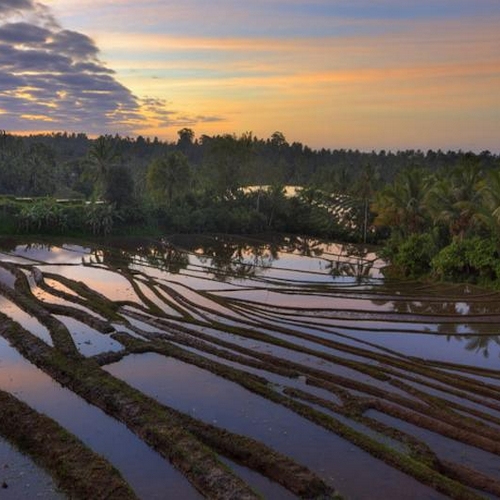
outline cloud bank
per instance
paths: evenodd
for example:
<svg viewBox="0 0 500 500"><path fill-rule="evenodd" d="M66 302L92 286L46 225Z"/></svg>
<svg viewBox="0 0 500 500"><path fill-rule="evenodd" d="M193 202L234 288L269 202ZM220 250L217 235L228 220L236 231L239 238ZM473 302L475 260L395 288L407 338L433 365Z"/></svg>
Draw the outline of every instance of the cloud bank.
<svg viewBox="0 0 500 500"><path fill-rule="evenodd" d="M195 117L186 120L185 116L177 117L175 112L168 110L166 101L139 98L115 78L114 71L108 68L99 57L99 49L91 38L84 34L62 28L46 5L32 0L0 0L0 128L15 131L40 131L57 130L84 131L91 134L110 133L132 134L152 120L164 126L181 123L202 121L204 117Z"/></svg>

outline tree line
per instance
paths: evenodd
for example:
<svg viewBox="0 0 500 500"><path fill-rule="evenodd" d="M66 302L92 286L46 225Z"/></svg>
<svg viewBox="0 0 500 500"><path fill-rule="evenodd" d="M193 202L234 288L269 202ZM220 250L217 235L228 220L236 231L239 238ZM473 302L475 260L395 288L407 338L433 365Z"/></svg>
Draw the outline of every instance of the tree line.
<svg viewBox="0 0 500 500"><path fill-rule="evenodd" d="M470 152L420 150L365 152L341 149L312 149L298 142L289 143L280 131L264 140L250 133L196 137L192 129L182 128L176 141L104 135L94 139L82 134L57 133L17 136L4 132L0 133L0 195L37 198L32 202L17 207L13 201L3 211L16 220L18 230L50 232L66 231L70 228L99 234L138 227L173 232L193 232L212 231L240 233L271 231L302 233L352 241L373 242L385 241L385 253L400 273L411 277L429 273L446 278L464 275L490 279L500 275L496 264L500 215L500 157L487 151L478 154ZM53 203L56 198L86 200L85 210ZM298 196L286 198L284 185L302 186ZM269 186L266 190L241 191L243 186Z"/></svg>

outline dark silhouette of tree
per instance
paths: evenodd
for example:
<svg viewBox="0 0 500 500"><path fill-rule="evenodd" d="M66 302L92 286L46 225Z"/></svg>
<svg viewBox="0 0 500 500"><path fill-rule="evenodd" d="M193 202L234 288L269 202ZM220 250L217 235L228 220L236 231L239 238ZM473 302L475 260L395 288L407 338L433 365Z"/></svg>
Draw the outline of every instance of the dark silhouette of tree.
<svg viewBox="0 0 500 500"><path fill-rule="evenodd" d="M186 157L183 153L176 151L169 154L163 157L155 159L148 168L147 177L147 183L148 189L155 202L159 204L165 203L170 206L175 197L184 193L188 190L191 176L190 167Z"/></svg>

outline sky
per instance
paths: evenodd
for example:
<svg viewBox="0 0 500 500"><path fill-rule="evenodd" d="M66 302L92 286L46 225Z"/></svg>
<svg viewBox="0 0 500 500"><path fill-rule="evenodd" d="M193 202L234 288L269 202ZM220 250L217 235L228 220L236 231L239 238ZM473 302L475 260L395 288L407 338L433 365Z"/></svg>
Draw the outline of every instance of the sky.
<svg viewBox="0 0 500 500"><path fill-rule="evenodd" d="M500 0L376 0L253 0L247 3L240 0L142 0L0 0L0 128L14 133L49 131L85 132L92 136L102 134L140 135L176 141L178 129L191 127L197 136L249 132L263 139L280 130L289 142L301 142L315 148L348 148L364 150L444 149L500 152Z"/></svg>

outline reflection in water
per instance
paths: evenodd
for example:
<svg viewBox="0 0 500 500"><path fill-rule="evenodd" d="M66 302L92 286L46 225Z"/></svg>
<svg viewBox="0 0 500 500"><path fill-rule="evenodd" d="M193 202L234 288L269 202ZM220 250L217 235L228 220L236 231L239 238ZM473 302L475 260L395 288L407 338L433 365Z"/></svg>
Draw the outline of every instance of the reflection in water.
<svg viewBox="0 0 500 500"><path fill-rule="evenodd" d="M322 477L334 477L339 484L351 483L352 498L421 498L433 493L415 481L405 482L403 474L380 462L373 463L367 455L359 449L355 449L346 441L317 426L311 426L309 422L285 408L251 393L235 384L196 367L170 358L166 358L153 354L130 356L117 363L106 367L110 372L146 393L173 407L211 424L239 434L248 435L268 444L274 449L294 458L302 463L306 463ZM364 471L365 481L355 481L360 469ZM406 495L403 483L413 491L410 496ZM373 493L384 489L384 494ZM265 498L270 498L266 493Z"/></svg>
<svg viewBox="0 0 500 500"><path fill-rule="evenodd" d="M277 258L275 248L267 245L252 245L245 243L221 240L216 238L213 243L196 249L195 252L202 263L211 269L217 280L225 281L233 277L241 279L254 277L261 273L266 269L270 267Z"/></svg>
<svg viewBox="0 0 500 500"><path fill-rule="evenodd" d="M165 498L164 492L169 491L173 498L196 499L200 498L178 471L165 461L124 426L114 421L100 410L88 404L68 390L61 387L47 375L22 358L22 357L0 337L0 389L11 392L32 407L54 419L98 453L110 460L132 486L140 498L159 500ZM37 496L35 487L38 473L25 470L26 477L21 491L34 493L21 496L13 481L8 491L1 490L0 498L20 500L35 498L52 499L61 497L49 495ZM0 462L0 474L7 473L4 469L6 462ZM43 483L38 485L43 489Z"/></svg>
<svg viewBox="0 0 500 500"><path fill-rule="evenodd" d="M420 481L435 474L448 474L467 486L477 488L462 472L429 459L425 441L417 441L429 431L442 435L443 456L454 456L448 443L454 440L493 454L491 442L500 442L500 409L498 360L500 355L500 294L468 287L398 282L382 278L384 264L370 247L325 242L312 238L281 236L255 238L175 235L158 241L110 240L106 245L18 244L12 239L3 243L0 267L0 301L16 321L59 351L73 341L75 358L79 353L104 365L125 353L129 356L107 368L169 406L204 423L210 423L270 445L314 470L332 488L338 487L346 496L401 497L412 488L421 497L440 498L425 486L415 484L414 473L404 460L421 460L428 473ZM14 262L23 275L40 274L36 283L31 283L33 296L16 299L13 270L1 265L2 259ZM382 427L368 417L371 412L385 422L402 421L411 429L426 429L410 438L397 433L398 425ZM58 333L43 325L23 309L37 311L39 316L62 320ZM215 446L213 436L195 436L208 446ZM379 460L406 468L407 477ZM127 399L117 394L116 405ZM0 361L7 351L0 346ZM359 467L367 471L360 480ZM262 473L265 466L252 465ZM226 448L216 453L229 454Z"/></svg>
<svg viewBox="0 0 500 500"><path fill-rule="evenodd" d="M490 348L497 352L499 359L500 357L500 349L497 348L500 346L500 335L447 335L448 340L457 340L460 342L465 342L465 350L480 354L481 354L486 358L490 358Z"/></svg>
<svg viewBox="0 0 500 500"><path fill-rule="evenodd" d="M1 496L2 500L22 500L39 498L46 500L63 500L65 497L62 493L58 492L55 483L46 472L4 440L0 439L0 484L2 488Z"/></svg>

